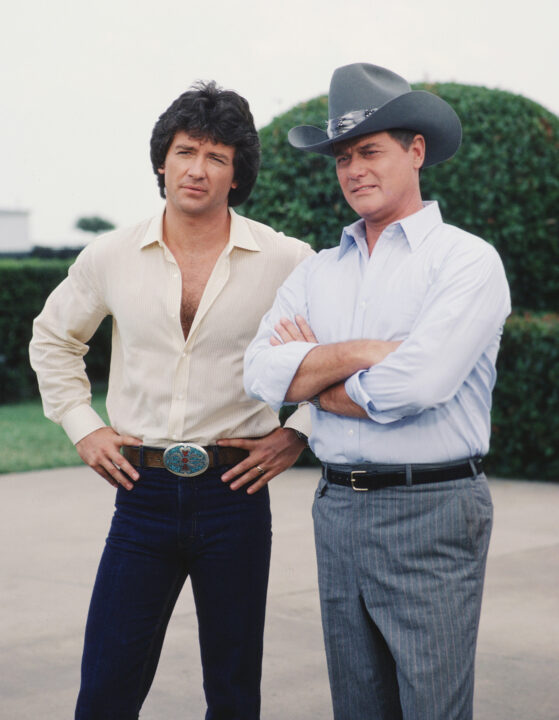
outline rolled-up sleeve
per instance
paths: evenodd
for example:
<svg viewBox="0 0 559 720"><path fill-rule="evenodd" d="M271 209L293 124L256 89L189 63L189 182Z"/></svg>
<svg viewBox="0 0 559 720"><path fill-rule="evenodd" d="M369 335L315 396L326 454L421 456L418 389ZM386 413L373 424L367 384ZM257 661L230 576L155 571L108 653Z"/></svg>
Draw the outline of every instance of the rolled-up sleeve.
<svg viewBox="0 0 559 720"><path fill-rule="evenodd" d="M284 404L286 393L303 359L317 344L302 342L291 342L276 346L270 345L270 339L275 333L274 327L283 316L293 320L298 313L308 320L306 297L306 277L315 256L311 256L297 267L278 290L274 303L270 311L263 317L256 336L246 350L244 364L244 382L245 390L249 396L262 400L276 411Z"/></svg>
<svg viewBox="0 0 559 720"><path fill-rule="evenodd" d="M492 362L482 363L484 353L496 356L503 325L511 309L508 285L500 258L491 246L485 244L473 248L463 248L448 259L434 280L412 329L397 350L390 354L380 364L354 374L344 384L350 398L364 409L372 420L381 423L389 423L442 405L453 398L471 373L475 371L493 373L486 384L492 388L495 378Z"/></svg>

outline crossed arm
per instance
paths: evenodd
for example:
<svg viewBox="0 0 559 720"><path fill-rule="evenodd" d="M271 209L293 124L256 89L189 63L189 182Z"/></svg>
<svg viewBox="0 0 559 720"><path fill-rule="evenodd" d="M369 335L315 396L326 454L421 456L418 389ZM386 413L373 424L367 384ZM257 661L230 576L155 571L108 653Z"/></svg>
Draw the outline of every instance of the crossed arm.
<svg viewBox="0 0 559 720"><path fill-rule="evenodd" d="M345 416L360 418L368 417L366 411L349 397L345 389L345 380L359 370L367 369L381 362L387 355L395 350L401 343L397 341L387 341L360 339L322 345L318 345L308 353L302 361L287 391L285 399L290 402L298 402L318 396L322 410ZM294 323L285 317L274 327L282 342L272 335L269 342L274 346L290 342L318 342L311 328L302 316L296 314Z"/></svg>

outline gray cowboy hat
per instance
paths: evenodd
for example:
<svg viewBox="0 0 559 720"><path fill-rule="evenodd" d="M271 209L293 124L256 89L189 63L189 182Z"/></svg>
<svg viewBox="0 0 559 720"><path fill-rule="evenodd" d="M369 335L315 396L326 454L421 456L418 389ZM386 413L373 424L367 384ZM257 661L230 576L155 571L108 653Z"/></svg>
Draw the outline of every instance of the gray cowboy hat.
<svg viewBox="0 0 559 720"><path fill-rule="evenodd" d="M452 157L460 146L462 133L460 120L448 103L432 93L424 91L413 91L406 80L389 70L375 65L364 63L356 63L336 69L332 77L328 98L329 106L329 118L326 132L314 126L305 125L292 128L288 134L289 143L297 149L333 156L333 144L367 134L395 129L405 129L414 131L424 136L426 147L424 167L434 165Z"/></svg>

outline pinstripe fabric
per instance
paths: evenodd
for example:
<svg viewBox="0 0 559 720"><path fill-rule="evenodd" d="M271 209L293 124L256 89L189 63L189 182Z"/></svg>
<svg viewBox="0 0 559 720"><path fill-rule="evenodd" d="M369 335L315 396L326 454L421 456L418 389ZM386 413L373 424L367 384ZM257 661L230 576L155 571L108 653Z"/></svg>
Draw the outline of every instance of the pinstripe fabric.
<svg viewBox="0 0 559 720"><path fill-rule="evenodd" d="M361 493L320 480L313 507L322 615L335 720L467 720L472 717L474 659L487 552L492 522L492 504L485 476L414 487L396 487Z"/></svg>

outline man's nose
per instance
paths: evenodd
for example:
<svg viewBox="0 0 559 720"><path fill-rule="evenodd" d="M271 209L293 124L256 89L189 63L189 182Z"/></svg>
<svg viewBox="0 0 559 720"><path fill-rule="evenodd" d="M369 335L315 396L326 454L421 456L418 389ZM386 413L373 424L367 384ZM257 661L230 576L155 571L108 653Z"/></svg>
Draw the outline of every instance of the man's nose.
<svg viewBox="0 0 559 720"><path fill-rule="evenodd" d="M366 170L365 165L362 158L357 156L352 157L347 170L349 178L356 179L362 177Z"/></svg>
<svg viewBox="0 0 559 720"><path fill-rule="evenodd" d="M196 178L200 178L205 176L206 170L206 162L204 158L199 155L194 157L188 167L188 173L191 177Z"/></svg>

